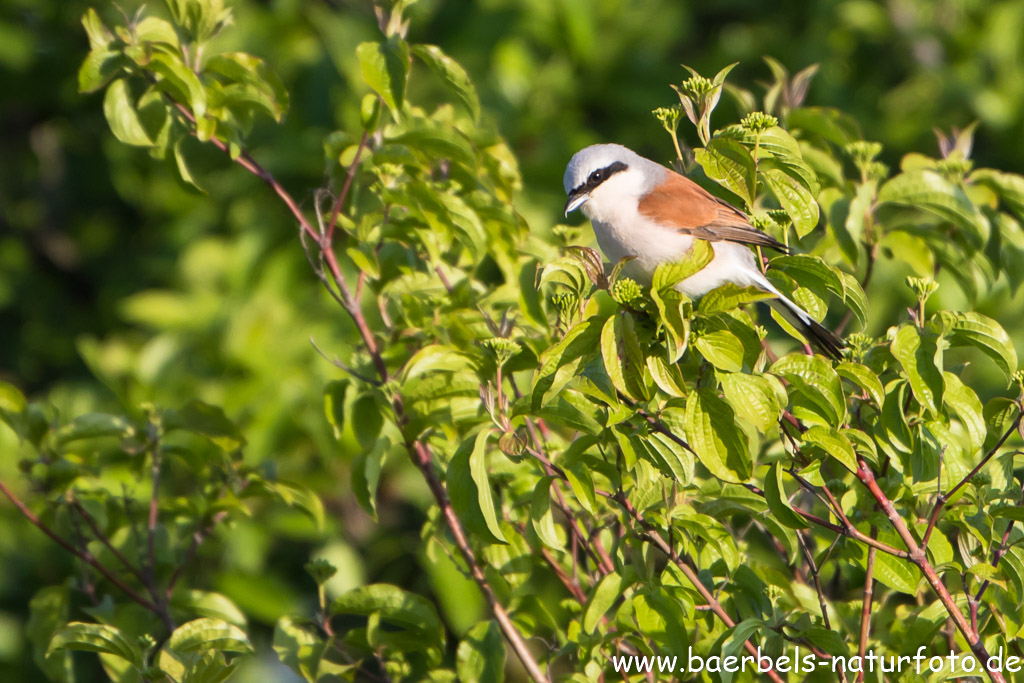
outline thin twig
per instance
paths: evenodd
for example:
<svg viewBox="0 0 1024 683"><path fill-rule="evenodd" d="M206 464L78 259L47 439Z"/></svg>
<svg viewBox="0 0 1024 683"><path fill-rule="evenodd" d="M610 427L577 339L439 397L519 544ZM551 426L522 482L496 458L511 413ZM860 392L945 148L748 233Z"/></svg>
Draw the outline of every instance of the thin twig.
<svg viewBox="0 0 1024 683"><path fill-rule="evenodd" d="M729 628L735 627L735 622L724 609L721 604L711 591L705 586L691 566L672 549L657 530L652 528L624 495L620 493L612 497L644 531L640 535L645 539L657 546L675 564L703 598L712 611ZM783 679L775 672L773 668L769 668L765 673L774 683L783 683ZM747 639L744 643L744 647L751 655L758 656L758 649Z"/></svg>
<svg viewBox="0 0 1024 683"><path fill-rule="evenodd" d="M946 503L986 465L1004 443L1019 427L1024 414L1018 405L1018 414L1013 423L975 467L968 473L948 492L937 495L935 504L930 515L925 533L922 540L922 546L927 547L932 532L938 520L939 515Z"/></svg>
<svg viewBox="0 0 1024 683"><path fill-rule="evenodd" d="M95 536L134 577L145 585L146 581L142 574L135 565L128 561L126 557L113 545L109 538L99 527L95 519L81 504L77 499L71 498L70 503L73 508L82 518Z"/></svg>
<svg viewBox="0 0 1024 683"><path fill-rule="evenodd" d="M201 545L220 521L227 517L227 511L221 510L214 514L206 525L199 528L193 533L192 540L181 563L176 567L169 580L165 592L165 599L169 601L172 597L176 585L183 573L185 569L190 563Z"/></svg>
<svg viewBox="0 0 1024 683"><path fill-rule="evenodd" d="M86 549L78 549L69 543L40 520L4 483L0 480L0 493L7 497L25 518L66 551L91 566L134 601L140 605L158 615L160 614L159 608L152 602L141 595L100 562Z"/></svg>
<svg viewBox="0 0 1024 683"><path fill-rule="evenodd" d="M866 655L868 641L870 633L871 609L873 600L874 570L877 552L876 548L868 548L865 579L862 601L862 609L860 626L858 655L863 659ZM873 525L870 530L870 538L877 538L878 529ZM864 680L864 672L862 671L857 674L856 682L859 683Z"/></svg>
<svg viewBox="0 0 1024 683"><path fill-rule="evenodd" d="M340 214L341 209L351 187L362 154L366 147L369 140L369 131L364 131L351 164L349 165L345 181L341 190L334 204L329 222L325 234L325 246L332 244L335 227Z"/></svg>

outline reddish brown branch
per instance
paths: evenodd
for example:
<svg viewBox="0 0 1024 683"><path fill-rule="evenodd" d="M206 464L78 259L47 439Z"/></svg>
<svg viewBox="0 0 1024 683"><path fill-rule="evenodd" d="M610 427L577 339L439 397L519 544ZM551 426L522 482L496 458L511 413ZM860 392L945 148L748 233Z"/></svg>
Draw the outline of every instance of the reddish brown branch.
<svg viewBox="0 0 1024 683"><path fill-rule="evenodd" d="M710 609L727 627L731 628L735 627L735 622L714 595L703 583L691 565L675 552L657 530L653 529L623 494L619 493L613 498L644 531L640 534L644 539L652 543L665 553L669 558L680 570L703 598ZM777 683L783 683L783 679L770 667L765 673L769 679ZM745 640L744 647L751 655L758 656L758 649L750 640Z"/></svg>
<svg viewBox="0 0 1024 683"><path fill-rule="evenodd" d="M539 682L549 681L526 646L523 639L488 583L469 543L460 521L453 510L445 489L437 475L428 448L417 439L406 443L409 455L426 480L476 583L484 595L499 626L532 679ZM345 279L327 237L338 217L333 214L330 226L322 236L310 223L289 193L272 174L255 161L247 152L243 151L232 160L265 182L281 199L305 233L314 239L338 289L341 305L355 324L365 349L370 355L376 371L382 383L390 381L391 376L360 306ZM351 184L358 160L358 155L351 166L345 184L335 203L336 211L340 211ZM396 422L401 429L407 422L401 395L396 393L392 405ZM229 152L227 144L212 136L209 141L222 151ZM195 120L186 108L177 103L177 108L194 126Z"/></svg>
<svg viewBox="0 0 1024 683"><path fill-rule="evenodd" d="M937 595L963 637L969 645L972 652L986 670L991 680L996 683L1005 683L1005 679L1000 671L988 671L987 667L990 657L979 633L967 620L960 610L928 559L924 550L917 542L904 520L900 517L893 504L879 486L872 472L863 460L859 460L856 476L865 485L885 514L908 549L909 558L921 571Z"/></svg>

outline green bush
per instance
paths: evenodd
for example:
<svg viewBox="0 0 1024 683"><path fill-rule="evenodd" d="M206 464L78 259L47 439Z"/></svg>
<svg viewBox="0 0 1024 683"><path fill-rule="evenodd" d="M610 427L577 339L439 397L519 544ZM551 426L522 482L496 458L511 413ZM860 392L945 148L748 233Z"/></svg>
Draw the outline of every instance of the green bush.
<svg viewBox="0 0 1024 683"><path fill-rule="evenodd" d="M341 131L323 132L326 184L304 203L251 148L258 136L270 137L285 170L291 141L269 129L295 102L269 63L231 44L231 13L220 0L167 0L167 14L84 14L90 49L78 75L82 92L103 92L102 111L116 139L170 165L201 196L186 198L198 227L217 222L224 174L253 175L290 216L298 236L285 241L244 228L267 220L262 203L228 219L244 236L231 242L186 227L179 288L137 292L122 304L124 316L150 333L81 343L81 355L122 404L122 411L92 412L68 399L29 403L13 384L0 384L0 416L21 442L24 487L0 486L17 511L73 557L31 600L27 636L38 669L57 682L97 674L71 651L97 652L104 675L115 681L208 681L285 675L258 662L274 655L301 680L590 680L619 675L617 657L813 653L821 661L856 655L1018 654L1024 586L1018 457L1022 378L1009 334L974 304L1012 297L1024 278L1024 177L973 165L974 125L940 137L940 158L910 152L891 170L882 144L865 141L854 116L805 103L814 68L791 75L776 61L765 96L691 69L674 87L679 100L644 120L651 131L665 127L667 156L794 250L766 263L772 282L817 318L846 333L850 351L839 362L802 352L803 339L782 320L760 324L752 305L762 294L728 284L692 302L673 286L709 262L708 244L698 241L685 261L659 267L649 288L627 279L587 247L580 226L531 226L518 208L524 184L515 152L501 137L467 70L436 45L416 42L407 0L375 7L379 34L357 43ZM274 458L303 423L321 452L342 451L343 466L309 457ZM273 573L261 574L260 533L268 524L285 544ZM925 676L906 673L899 680L936 680L971 674L963 659ZM308 411L310 376L323 386L324 413ZM420 536L387 537L405 513ZM708 680L752 680L748 672L699 674ZM318 299L296 273L317 278L328 296ZM256 252L267 254L259 274L242 270ZM790 680L836 680L826 667ZM296 338L294 327L313 337L323 358ZM733 124L716 107L725 100L737 113ZM700 146L687 152L687 119ZM131 163L144 174L150 162L137 153Z"/></svg>

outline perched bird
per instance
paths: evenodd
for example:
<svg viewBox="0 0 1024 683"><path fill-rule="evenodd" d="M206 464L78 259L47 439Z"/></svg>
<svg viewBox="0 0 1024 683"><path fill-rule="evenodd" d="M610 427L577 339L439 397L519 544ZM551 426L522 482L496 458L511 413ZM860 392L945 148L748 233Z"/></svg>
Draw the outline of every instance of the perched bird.
<svg viewBox="0 0 1024 683"><path fill-rule="evenodd" d="M625 265L623 273L648 285L656 268L661 263L682 260L696 238L710 241L715 256L706 267L678 284L677 289L694 299L727 282L758 288L778 297L768 302L823 351L834 358L840 357L845 344L841 338L815 320L798 305L778 291L762 273L750 246L760 246L786 252L786 246L752 226L744 213L712 195L689 179L620 145L600 144L587 147L572 156L564 175L564 188L568 196L565 213L580 209L591 220L600 248L613 264L628 256L636 257Z"/></svg>

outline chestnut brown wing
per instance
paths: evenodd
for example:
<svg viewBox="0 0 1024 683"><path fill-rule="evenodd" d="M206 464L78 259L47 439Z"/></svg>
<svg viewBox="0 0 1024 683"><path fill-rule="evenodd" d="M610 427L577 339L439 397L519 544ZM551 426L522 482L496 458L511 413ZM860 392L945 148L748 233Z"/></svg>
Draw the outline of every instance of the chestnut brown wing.
<svg viewBox="0 0 1024 683"><path fill-rule="evenodd" d="M767 234L753 227L744 213L712 195L691 180L670 170L666 170L665 180L641 200L638 207L641 214L653 221L694 237L711 241L728 241L766 247L785 252L787 247Z"/></svg>

